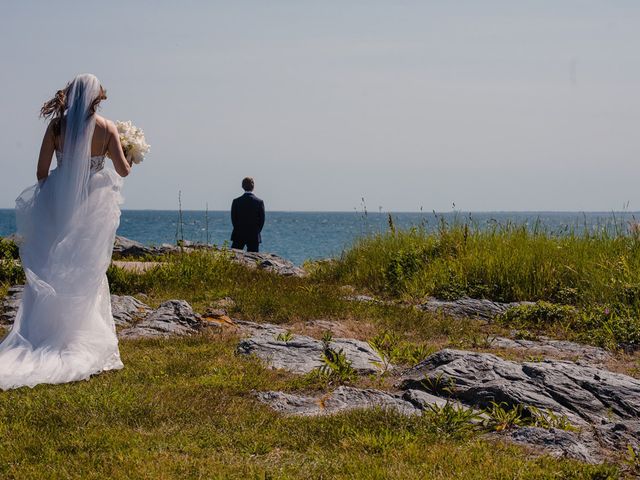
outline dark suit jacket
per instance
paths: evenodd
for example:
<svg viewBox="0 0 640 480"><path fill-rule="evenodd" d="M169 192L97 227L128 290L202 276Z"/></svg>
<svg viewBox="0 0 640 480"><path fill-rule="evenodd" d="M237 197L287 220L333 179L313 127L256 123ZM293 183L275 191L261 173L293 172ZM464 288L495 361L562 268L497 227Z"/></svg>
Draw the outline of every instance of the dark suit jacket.
<svg viewBox="0 0 640 480"><path fill-rule="evenodd" d="M264 202L253 194L249 192L245 192L245 194L233 200L231 210L231 218L233 227L233 231L231 237L231 241L243 241L247 242L256 241L261 242L261 231L264 225L265 219L265 211Z"/></svg>

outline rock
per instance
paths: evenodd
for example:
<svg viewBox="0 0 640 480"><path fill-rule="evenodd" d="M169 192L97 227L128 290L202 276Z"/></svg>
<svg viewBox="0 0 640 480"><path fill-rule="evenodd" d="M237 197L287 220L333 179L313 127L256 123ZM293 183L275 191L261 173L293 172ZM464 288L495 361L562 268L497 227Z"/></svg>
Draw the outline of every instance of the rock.
<svg viewBox="0 0 640 480"><path fill-rule="evenodd" d="M551 360L521 363L504 360L492 354L445 349L432 355L402 375L399 384L402 389L414 389L425 390L424 379L435 385L448 386L449 395L465 404L482 408L489 407L492 402L535 407L566 416L573 425L584 427L633 421L640 417L640 381L628 376L587 365L582 365L566 361ZM617 440L609 435L612 444Z"/></svg>
<svg viewBox="0 0 640 480"><path fill-rule="evenodd" d="M284 369L294 373L305 374L310 372L323 365L323 342L307 336L291 334L282 328L275 325L265 324L253 324L249 322L236 322L240 329L249 332L252 336L241 341L238 346L238 352L242 354L255 354L272 368L279 369ZM365 342L353 339L337 338L331 341L329 345L331 349L343 352L353 368L359 374L380 373L382 360L378 354ZM281 337L290 336L286 341Z"/></svg>
<svg viewBox="0 0 640 480"><path fill-rule="evenodd" d="M202 320L206 326L213 327L234 327L236 326L232 319L228 315L227 310L220 308L210 308L202 314Z"/></svg>
<svg viewBox="0 0 640 480"><path fill-rule="evenodd" d="M268 253L247 252L235 249L231 249L234 261L250 268L258 268L284 276L288 276L303 277L307 275L306 271L287 260L274 254Z"/></svg>
<svg viewBox="0 0 640 480"><path fill-rule="evenodd" d="M203 327L201 317L193 311L190 305L185 300L170 300L160 305L158 309L147 315L145 319L133 326L120 331L118 335L122 338L147 338L191 335L196 333Z"/></svg>
<svg viewBox="0 0 640 480"><path fill-rule="evenodd" d="M382 305L389 303L370 296L361 294L354 295L345 296L345 300L349 301L367 303Z"/></svg>
<svg viewBox="0 0 640 480"><path fill-rule="evenodd" d="M155 256L182 251L189 252L197 250L205 250L220 251L217 247L210 245L191 242L186 240L179 246L164 244L158 247L154 246L148 246L136 241L120 236L116 236L113 249L113 254L118 258L133 257ZM277 255L269 253L247 252L241 250L231 249L232 260L250 268L257 268L272 272L284 276L291 276L302 277L307 275L306 271L287 260Z"/></svg>
<svg viewBox="0 0 640 480"><path fill-rule="evenodd" d="M7 294L1 302L0 324L12 325L20 305L24 289L24 285L16 285L11 287L10 287Z"/></svg>
<svg viewBox="0 0 640 480"><path fill-rule="evenodd" d="M152 310L151 308L142 302L131 296L125 296L111 295L111 305L114 321L117 326L128 326L146 317Z"/></svg>
<svg viewBox="0 0 640 480"><path fill-rule="evenodd" d="M595 425L595 433L597 437L604 446L611 449L621 448L625 448L629 445L638 446L640 441L640 420L625 420L625 421L605 423L606 424Z"/></svg>
<svg viewBox="0 0 640 480"><path fill-rule="evenodd" d="M409 402L417 408L424 410L431 406L444 407L450 400L436 396L421 390L409 389L404 392L402 396L403 399ZM458 406L462 407L462 404L455 402Z"/></svg>
<svg viewBox="0 0 640 480"><path fill-rule="evenodd" d="M114 319L116 325L121 326L129 325L135 321L145 317L152 309L132 296L125 296L111 295L111 306ZM20 304L24 288L24 285L17 285L10 288L7 295L2 302L2 312L0 316L0 324L12 324Z"/></svg>
<svg viewBox="0 0 640 480"><path fill-rule="evenodd" d="M154 253L152 249L146 246L139 242L120 236L116 236L113 249L113 254L116 254L122 257L151 255Z"/></svg>
<svg viewBox="0 0 640 480"><path fill-rule="evenodd" d="M342 337L348 337L356 335L362 336L362 331L367 329L372 330L371 325L365 322L353 322L350 328L350 322L331 320L323 319L307 320L302 326L303 331L314 336L318 337L328 332L335 336ZM354 327L358 331L354 334Z"/></svg>
<svg viewBox="0 0 640 480"><path fill-rule="evenodd" d="M603 458L600 452L600 448L595 440L575 432L557 429L553 428L547 429L536 427L521 427L494 434L492 436L518 444L542 449L545 453L553 457L559 458L566 457L576 459L588 463L594 464L602 462Z"/></svg>
<svg viewBox="0 0 640 480"><path fill-rule="evenodd" d="M612 359L611 353L601 348L568 341L555 340L543 337L536 341L517 339L512 339L501 337L491 337L488 344L492 347L518 350L522 350L532 354L538 354L547 355L558 358L569 358L582 363L600 364Z"/></svg>
<svg viewBox="0 0 640 480"><path fill-rule="evenodd" d="M131 257L156 256L179 251L181 249L176 246L168 244L163 244L159 247L145 245L139 242L120 236L116 236L113 249L113 255L120 257Z"/></svg>
<svg viewBox="0 0 640 480"><path fill-rule="evenodd" d="M483 299L474 299L466 297L460 299L451 301L439 300L434 298L430 298L424 303L418 306L420 310L436 313L442 313L449 316L464 318L477 318L487 320L492 320L500 314L504 313L508 310L513 307L531 303L532 302L520 302L504 303Z"/></svg>
<svg viewBox="0 0 640 480"><path fill-rule="evenodd" d="M374 389L360 389L351 387L341 386L329 394L314 397L290 394L282 392L258 392L256 395L258 399L280 413L287 415L294 415L311 416L333 414L350 410L372 408L391 409L406 415L414 415L419 414L420 410L398 396Z"/></svg>

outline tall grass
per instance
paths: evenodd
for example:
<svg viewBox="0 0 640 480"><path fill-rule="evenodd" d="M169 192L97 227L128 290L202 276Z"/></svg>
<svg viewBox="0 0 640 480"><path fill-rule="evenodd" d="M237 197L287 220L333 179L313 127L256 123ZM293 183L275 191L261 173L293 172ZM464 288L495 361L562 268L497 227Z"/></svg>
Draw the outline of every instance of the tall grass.
<svg viewBox="0 0 640 480"><path fill-rule="evenodd" d="M420 298L431 296L449 299L467 296L492 299L499 301L540 300L581 305L597 303L636 306L640 303L640 240L637 235L611 234L606 231L577 233L573 231L561 236L538 229L531 230L523 226L496 226L488 230L461 224L450 226L442 223L436 232L430 233L421 228L386 232L360 239L339 260L320 269L319 274L323 279L350 284L386 296Z"/></svg>

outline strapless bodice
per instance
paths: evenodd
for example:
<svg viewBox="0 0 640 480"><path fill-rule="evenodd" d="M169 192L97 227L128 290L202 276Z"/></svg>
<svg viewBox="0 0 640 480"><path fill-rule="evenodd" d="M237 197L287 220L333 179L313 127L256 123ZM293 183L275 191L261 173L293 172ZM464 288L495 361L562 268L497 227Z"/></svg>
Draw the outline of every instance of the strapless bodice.
<svg viewBox="0 0 640 480"><path fill-rule="evenodd" d="M91 173L95 173L103 169L105 164L105 155L100 155L96 156L92 156L89 160L91 165L90 169ZM62 153L60 150L56 150L56 158L58 166L62 166Z"/></svg>

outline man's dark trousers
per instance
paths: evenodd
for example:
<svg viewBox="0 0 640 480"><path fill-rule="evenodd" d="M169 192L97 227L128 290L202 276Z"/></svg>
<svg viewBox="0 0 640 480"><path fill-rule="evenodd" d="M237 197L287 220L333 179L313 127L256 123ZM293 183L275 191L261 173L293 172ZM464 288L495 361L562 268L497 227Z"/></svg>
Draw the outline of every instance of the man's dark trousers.
<svg viewBox="0 0 640 480"><path fill-rule="evenodd" d="M246 245L248 252L258 252L261 241L261 231L264 225L265 219L265 210L263 201L250 192L245 192L245 194L233 200L231 211L231 218L233 226L233 231L231 236L232 244L232 248L243 249Z"/></svg>

